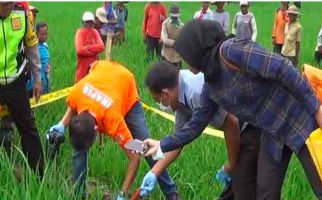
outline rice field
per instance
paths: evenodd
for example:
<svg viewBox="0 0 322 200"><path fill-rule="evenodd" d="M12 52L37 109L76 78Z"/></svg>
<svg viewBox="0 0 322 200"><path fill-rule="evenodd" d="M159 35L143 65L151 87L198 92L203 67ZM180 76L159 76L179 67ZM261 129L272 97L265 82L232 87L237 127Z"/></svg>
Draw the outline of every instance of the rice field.
<svg viewBox="0 0 322 200"><path fill-rule="evenodd" d="M47 162L45 175L42 182L38 182L25 165L25 161L19 148L8 158L1 148L0 153L0 199L9 200L25 199L32 200L60 200L75 199L72 195L71 166L72 150L68 141L63 144L59 157L54 162ZM94 12L97 7L101 6L103 2L33 2L32 5L39 7L38 21L46 21L49 25L49 38L48 43L51 55L51 74L52 92L73 85L76 63L76 58L74 46L74 37L77 29L82 26L81 17L84 11L90 11ZM177 184L181 198L185 200L216 199L223 188L214 179L215 172L219 169L226 160L225 144L223 140L211 136L203 135L193 143L185 148L182 154L168 170ZM106 137L106 143L102 148L97 144L90 150L89 171L89 184L88 199L101 199L105 190L117 194L121 186L127 166L127 160L125 155L114 142ZM151 106L156 106L144 85L144 78L149 66L145 61L145 48L141 32L145 2L132 2L127 5L129 12L129 19L126 31L126 42L112 49L112 58L129 68L134 74L136 78L141 100ZM322 2L303 2L300 21L303 27L303 32L300 57L300 63L307 63L314 64L313 57L317 36L322 24ZM304 173L297 159L294 157L289 167L283 188L282 199L290 200L315 199ZM272 50L271 35L275 10L280 6L280 2L257 2L251 4L250 11L255 14L258 31L258 42ZM48 128L59 121L66 108L64 99L35 109L35 114L37 126L42 137L43 144L45 148L45 133ZM159 138L172 133L173 123L166 120L153 113L146 111L146 118L152 138ZM200 7L200 2L180 2L182 22L187 22ZM149 169L146 163L142 160L139 172L134 184L133 191L140 185L144 175ZM226 9L230 14L231 22L234 15L239 9L239 3L226 4ZM21 169L21 182L16 181L12 166L13 160ZM157 187L150 196L150 199L164 199L161 192ZM20 146L18 138L15 145ZM170 3L164 3L169 7Z"/></svg>

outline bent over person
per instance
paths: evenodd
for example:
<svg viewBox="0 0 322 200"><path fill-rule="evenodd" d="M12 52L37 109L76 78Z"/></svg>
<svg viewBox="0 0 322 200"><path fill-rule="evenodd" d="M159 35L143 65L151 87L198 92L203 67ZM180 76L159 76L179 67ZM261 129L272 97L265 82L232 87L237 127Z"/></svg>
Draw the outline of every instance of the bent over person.
<svg viewBox="0 0 322 200"><path fill-rule="evenodd" d="M103 133L111 137L119 144L122 149L127 142L133 139L137 139L142 140L147 139L149 135L142 108L139 98L135 80L133 74L124 67L116 62L99 61L92 64L89 74L81 80L73 87L68 95L67 100L68 109L60 122L51 128L52 131L56 131L63 135L65 127L69 125L70 139L74 152L72 160L73 170L73 182L78 181L77 187L80 192L85 188L85 184L87 169L88 151L95 140L95 132ZM130 161L128 165L127 173L120 192L119 197L123 199L133 183L140 161L140 157L132 153L128 150L124 150ZM178 199L178 196L175 184L166 171L163 171L162 175L158 178L161 188L167 199ZM155 163L150 157L146 159L151 168Z"/></svg>

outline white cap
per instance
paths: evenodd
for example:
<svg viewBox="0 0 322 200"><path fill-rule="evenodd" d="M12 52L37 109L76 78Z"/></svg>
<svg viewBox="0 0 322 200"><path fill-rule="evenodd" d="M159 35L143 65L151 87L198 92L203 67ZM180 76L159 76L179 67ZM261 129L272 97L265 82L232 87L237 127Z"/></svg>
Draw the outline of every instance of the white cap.
<svg viewBox="0 0 322 200"><path fill-rule="evenodd" d="M97 7L95 14L98 19L103 23L108 23L108 21L106 17L106 12L104 8L103 7L99 7L98 9Z"/></svg>
<svg viewBox="0 0 322 200"><path fill-rule="evenodd" d="M249 5L248 1L242 0L240 2L240 6L245 5Z"/></svg>
<svg viewBox="0 0 322 200"><path fill-rule="evenodd" d="M91 12L88 11L84 12L82 19L83 22L88 21L93 21L94 22L95 21L94 14Z"/></svg>

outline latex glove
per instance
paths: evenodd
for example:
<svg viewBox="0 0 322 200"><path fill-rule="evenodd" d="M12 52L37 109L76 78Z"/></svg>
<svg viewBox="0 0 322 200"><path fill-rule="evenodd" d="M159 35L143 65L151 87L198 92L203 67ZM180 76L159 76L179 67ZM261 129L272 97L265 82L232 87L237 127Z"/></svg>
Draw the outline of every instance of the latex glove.
<svg viewBox="0 0 322 200"><path fill-rule="evenodd" d="M231 184L231 178L229 174L225 171L224 166L225 165L223 165L220 170L218 170L215 177L217 181L221 184L225 185L226 186L230 184Z"/></svg>
<svg viewBox="0 0 322 200"><path fill-rule="evenodd" d="M118 195L116 199L117 200L124 200L126 199L122 196Z"/></svg>
<svg viewBox="0 0 322 200"><path fill-rule="evenodd" d="M55 131L63 135L64 135L65 127L63 123L61 122L59 122L59 123L53 126L49 129L51 133L52 132Z"/></svg>
<svg viewBox="0 0 322 200"><path fill-rule="evenodd" d="M145 176L143 179L143 181L140 188L141 189L140 194L141 197L146 195L151 192L154 188L156 184L157 180L157 176L150 170Z"/></svg>

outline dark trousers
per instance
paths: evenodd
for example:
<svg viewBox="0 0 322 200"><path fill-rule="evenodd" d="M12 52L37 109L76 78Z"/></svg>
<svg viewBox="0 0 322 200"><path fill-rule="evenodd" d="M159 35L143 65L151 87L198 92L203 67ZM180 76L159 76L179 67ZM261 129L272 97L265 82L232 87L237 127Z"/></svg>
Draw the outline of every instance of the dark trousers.
<svg viewBox="0 0 322 200"><path fill-rule="evenodd" d="M273 50L274 53L281 54L281 52L283 44L275 44Z"/></svg>
<svg viewBox="0 0 322 200"><path fill-rule="evenodd" d="M224 189L220 196L217 200L256 200L256 188L257 168L258 154L260 145L261 129L256 128L248 124L246 128L242 131L241 136L241 144L239 153L235 167L231 174L232 181L232 185Z"/></svg>
<svg viewBox="0 0 322 200"><path fill-rule="evenodd" d="M259 155L258 159L257 188L257 200L276 200L280 199L281 194L281 190L284 180L288 165L292 155L292 151L288 147L284 146L282 160L280 163L274 160L267 152L263 142L260 147ZM306 145L304 145L297 156L305 172L311 186L314 192L318 199L322 199L322 183L320 179L317 171L315 167Z"/></svg>
<svg viewBox="0 0 322 200"><path fill-rule="evenodd" d="M35 120L31 111L29 100L29 95L26 86L26 82L24 78L20 78L10 84L5 86L0 85L0 96L1 100L8 108L11 114L13 120L17 127L19 133L21 137L22 150L28 160L30 167L35 171L39 170L39 173L42 177L44 166L44 158L41 143L39 136L38 131L35 125Z"/></svg>
<svg viewBox="0 0 322 200"><path fill-rule="evenodd" d="M154 56L154 52L155 52L157 57L160 58L161 56L161 49L162 47L159 41L160 39L161 38L157 38L147 35L146 38L145 43L146 41L146 50L149 57Z"/></svg>
<svg viewBox="0 0 322 200"><path fill-rule="evenodd" d="M318 52L319 51L315 51L315 55L314 56L315 60L319 65L322 59L322 53Z"/></svg>

